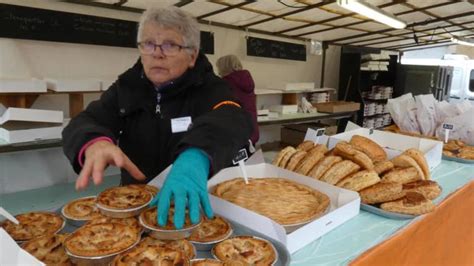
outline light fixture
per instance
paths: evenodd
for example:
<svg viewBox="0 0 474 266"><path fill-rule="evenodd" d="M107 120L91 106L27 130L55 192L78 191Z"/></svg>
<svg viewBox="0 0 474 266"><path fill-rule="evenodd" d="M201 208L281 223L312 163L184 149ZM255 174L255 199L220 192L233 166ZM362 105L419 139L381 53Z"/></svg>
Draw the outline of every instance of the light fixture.
<svg viewBox="0 0 474 266"><path fill-rule="evenodd" d="M451 42L462 45L473 46L474 46L474 41L473 39L469 39L460 37L452 37L451 40Z"/></svg>
<svg viewBox="0 0 474 266"><path fill-rule="evenodd" d="M379 22L387 25L394 28L401 29L406 28L406 23L398 19L394 16L377 7L371 5L361 0L338 0L337 2L339 6L352 11Z"/></svg>

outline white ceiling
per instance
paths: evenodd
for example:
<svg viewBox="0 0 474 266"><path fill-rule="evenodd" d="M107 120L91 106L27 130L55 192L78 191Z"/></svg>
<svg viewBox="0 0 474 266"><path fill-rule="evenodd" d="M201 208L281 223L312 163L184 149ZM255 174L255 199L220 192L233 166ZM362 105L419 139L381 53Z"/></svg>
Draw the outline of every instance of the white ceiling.
<svg viewBox="0 0 474 266"><path fill-rule="evenodd" d="M474 1L422 0L392 1L388 0L365 0L371 4L380 8L389 13L393 14L407 23L408 27L403 30L396 30L365 17L353 14L349 11L338 6L335 0L262 0L258 1L228 0L197 1L183 0L95 0L88 1L80 0L63 0L67 2L140 12L151 5L165 6L176 5L197 17L201 23L213 23L226 27L293 39L314 39L334 44L353 45L378 48L385 47L396 50L411 49L423 45L431 45L448 41L451 36L470 36L474 34ZM413 31L420 36L418 45L414 42ZM448 31L457 31L452 33Z"/></svg>

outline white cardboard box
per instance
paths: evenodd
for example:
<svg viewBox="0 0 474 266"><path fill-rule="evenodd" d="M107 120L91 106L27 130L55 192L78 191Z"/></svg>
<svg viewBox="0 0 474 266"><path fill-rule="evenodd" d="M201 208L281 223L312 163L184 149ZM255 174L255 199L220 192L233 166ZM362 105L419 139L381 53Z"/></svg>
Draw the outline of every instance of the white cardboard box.
<svg viewBox="0 0 474 266"><path fill-rule="evenodd" d="M72 92L93 91L101 91L101 81L97 79L60 79L46 78L45 80L47 84L47 88L54 91L59 92Z"/></svg>
<svg viewBox="0 0 474 266"><path fill-rule="evenodd" d="M269 107L269 110L272 112L276 112L282 114L294 114L298 112L298 105L273 105Z"/></svg>
<svg viewBox="0 0 474 266"><path fill-rule="evenodd" d="M10 126L6 127L0 127L0 138L9 143L18 143L51 139L61 139L61 133L64 127L60 126L56 126L35 128L27 128L21 127Z"/></svg>
<svg viewBox="0 0 474 266"><path fill-rule="evenodd" d="M36 92L41 93L47 92L47 88L46 83L42 80L33 78L31 79L0 79L0 93L32 93Z"/></svg>
<svg viewBox="0 0 474 266"><path fill-rule="evenodd" d="M8 123L12 121L24 121L28 122L51 123L56 123L63 124L63 111L45 110L38 109L20 108L12 107L6 108L0 105L0 125Z"/></svg>
<svg viewBox="0 0 474 266"><path fill-rule="evenodd" d="M398 155L407 149L414 148L421 150L424 154L430 169L431 170L441 163L442 155L443 143L439 141L402 135L384 131L374 130L372 134L370 134L370 129L364 128L355 128L352 124L351 127L353 129L339 134L334 135L329 138L328 148L331 149L340 141L349 141L353 135L359 135L370 138L384 148L387 153L388 158L390 159Z"/></svg>
<svg viewBox="0 0 474 266"><path fill-rule="evenodd" d="M0 228L0 265L20 265L39 266L46 265L40 261L20 247L11 237L4 229Z"/></svg>

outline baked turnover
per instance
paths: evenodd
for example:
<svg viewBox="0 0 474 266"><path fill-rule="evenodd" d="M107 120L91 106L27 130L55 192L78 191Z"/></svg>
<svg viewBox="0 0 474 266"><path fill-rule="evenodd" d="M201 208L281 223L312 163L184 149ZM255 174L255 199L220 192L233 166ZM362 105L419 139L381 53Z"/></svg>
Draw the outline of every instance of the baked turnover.
<svg viewBox="0 0 474 266"><path fill-rule="evenodd" d="M214 193L217 196L240 206L251 210L268 217L283 225L290 225L308 222L320 216L326 211L329 206L330 200L328 196L316 190L304 185L282 178L253 178L249 179L249 184L246 185L243 178L236 178L219 184L216 187Z"/></svg>
<svg viewBox="0 0 474 266"><path fill-rule="evenodd" d="M226 238L231 234L232 230L231 226L226 220L216 215L213 219L209 219L205 217L200 225L193 231L188 239L191 241L203 243L222 240Z"/></svg>
<svg viewBox="0 0 474 266"><path fill-rule="evenodd" d="M157 209L158 208L155 207L148 209L140 214L140 218L143 224L149 227L159 230L176 230L175 226L174 225L174 207L170 207L168 215L168 219L167 224L163 227L159 226L157 222ZM185 219L183 227L183 229L194 225L191 222L188 214L188 210L186 210L185 215Z"/></svg>
<svg viewBox="0 0 474 266"><path fill-rule="evenodd" d="M32 239L26 242L21 247L39 260L48 265L57 265L66 266L73 265L65 251L63 244L68 234L55 234L51 235L47 235Z"/></svg>
<svg viewBox="0 0 474 266"><path fill-rule="evenodd" d="M71 236L67 238L64 244L66 248L66 250L74 256L92 257L107 256L122 252L131 247L139 241L139 235L134 227L116 223L102 223L100 224L95 224L82 227L75 231Z"/></svg>
<svg viewBox="0 0 474 266"><path fill-rule="evenodd" d="M98 210L96 206L96 197L94 196L92 197L88 197L77 199L69 203L64 206L62 211L64 216L70 219L79 220L90 220L95 216L100 215Z"/></svg>
<svg viewBox="0 0 474 266"><path fill-rule="evenodd" d="M104 207L112 209L121 210L136 208L144 205L148 203L152 198L152 194L148 192L141 188L132 186L123 186L121 187L116 187L110 188L100 193L97 198L97 203Z"/></svg>
<svg viewBox="0 0 474 266"><path fill-rule="evenodd" d="M195 256L194 248L190 242L186 240L159 240L149 237L142 240L139 244L131 249L117 256L111 264L115 266L124 265L189 265L189 260Z"/></svg>
<svg viewBox="0 0 474 266"><path fill-rule="evenodd" d="M277 255L273 246L270 242L250 236L238 236L223 241L219 243L213 248L213 252L216 257L217 258L222 261L236 261L243 262L247 265L271 265L277 260Z"/></svg>
<svg viewBox="0 0 474 266"><path fill-rule="evenodd" d="M142 232L143 228L142 227L139 223L138 219L134 217L122 218L114 218L106 216L99 215L97 216L87 222L86 225L90 225L104 223L117 223L129 226L133 228L138 232Z"/></svg>
<svg viewBox="0 0 474 266"><path fill-rule="evenodd" d="M59 215L54 213L46 212L32 212L16 215L15 218L21 223L17 225L8 220L1 225L10 236L16 241L26 241L38 237L52 234L56 233L63 228L64 224L63 218Z"/></svg>

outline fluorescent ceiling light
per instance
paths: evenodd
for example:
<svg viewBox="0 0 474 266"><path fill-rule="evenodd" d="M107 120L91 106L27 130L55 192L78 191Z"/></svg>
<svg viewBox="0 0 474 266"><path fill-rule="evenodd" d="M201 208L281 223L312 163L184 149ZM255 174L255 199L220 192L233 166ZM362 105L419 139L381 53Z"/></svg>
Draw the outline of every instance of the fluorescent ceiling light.
<svg viewBox="0 0 474 266"><path fill-rule="evenodd" d="M470 39L468 39L460 37L453 37L452 39L451 37L451 42L462 45L473 46L474 46L474 40Z"/></svg>
<svg viewBox="0 0 474 266"><path fill-rule="evenodd" d="M381 9L371 5L361 0L338 0L337 2L339 6L352 11L379 22L387 25L393 28L402 29L406 27L406 23L398 19L394 16L386 12Z"/></svg>

